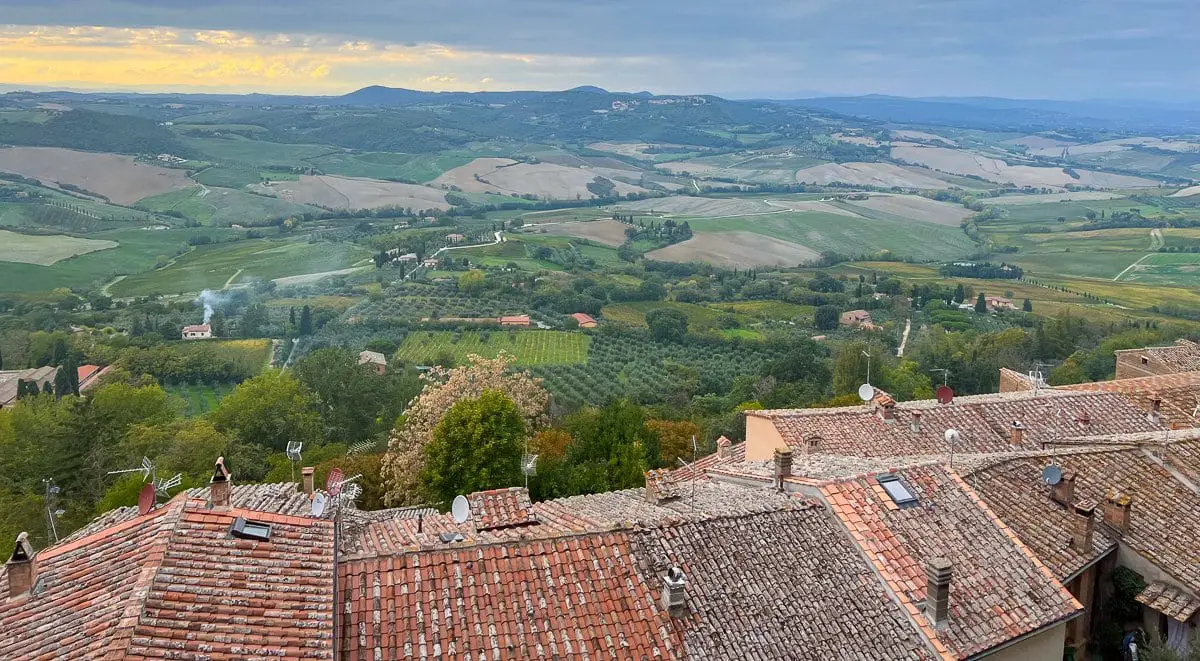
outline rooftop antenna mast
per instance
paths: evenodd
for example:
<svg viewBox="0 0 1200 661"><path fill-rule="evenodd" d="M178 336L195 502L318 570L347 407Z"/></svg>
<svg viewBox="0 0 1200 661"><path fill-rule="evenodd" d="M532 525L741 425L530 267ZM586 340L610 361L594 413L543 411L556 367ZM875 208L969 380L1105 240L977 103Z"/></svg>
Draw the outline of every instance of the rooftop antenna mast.
<svg viewBox="0 0 1200 661"><path fill-rule="evenodd" d="M867 374L866 383L869 384L871 383L871 354L865 350L861 350L861 354L867 358Z"/></svg>
<svg viewBox="0 0 1200 661"><path fill-rule="evenodd" d="M528 440L526 437L524 446L524 450L521 461L521 468L524 479L525 490L528 490L529 480L530 476L536 476L537 461L539 455L535 453L533 454L529 453Z"/></svg>
<svg viewBox="0 0 1200 661"><path fill-rule="evenodd" d="M60 487L54 484L53 478L42 479L45 486L44 502L46 511L47 527L48 535L53 539L53 543L58 543L59 539L56 527L56 519L64 513L64 510L58 509L56 507L57 496L60 492Z"/></svg>
<svg viewBox="0 0 1200 661"><path fill-rule="evenodd" d="M949 370L945 368L935 368L928 370L932 373L941 373L943 377L943 386L948 387L948 378Z"/></svg>
<svg viewBox="0 0 1200 661"><path fill-rule="evenodd" d="M291 482L295 484L295 467L297 463L301 461L301 453L303 442L297 441L288 441L286 449L286 455L290 461L291 478Z"/></svg>

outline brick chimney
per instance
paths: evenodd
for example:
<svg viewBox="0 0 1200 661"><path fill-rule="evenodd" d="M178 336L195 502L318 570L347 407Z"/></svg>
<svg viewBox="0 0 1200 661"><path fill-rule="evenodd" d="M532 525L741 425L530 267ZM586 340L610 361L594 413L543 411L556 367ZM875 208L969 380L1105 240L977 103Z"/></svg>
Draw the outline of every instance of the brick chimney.
<svg viewBox="0 0 1200 661"><path fill-rule="evenodd" d="M1081 503L1074 506L1074 515L1071 546L1081 553L1090 553L1092 548L1092 540L1094 528L1094 517L1095 503Z"/></svg>
<svg viewBox="0 0 1200 661"><path fill-rule="evenodd" d="M719 459L725 459L730 457L732 453L731 449L732 443L727 437L721 436L717 441L716 445L717 447L717 455Z"/></svg>
<svg viewBox="0 0 1200 661"><path fill-rule="evenodd" d="M792 463L792 450L783 448L777 448L774 452L774 471L776 486L782 489L783 483L783 479L791 475Z"/></svg>
<svg viewBox="0 0 1200 661"><path fill-rule="evenodd" d="M1051 493L1051 499L1058 503L1067 507L1073 507L1075 502L1074 495L1076 475L1073 471L1068 471L1063 473L1061 480L1056 484L1052 486Z"/></svg>
<svg viewBox="0 0 1200 661"><path fill-rule="evenodd" d="M1132 498L1129 496L1114 492L1110 492L1107 496L1104 505L1103 512L1104 522L1116 531L1124 533L1128 531Z"/></svg>
<svg viewBox="0 0 1200 661"><path fill-rule="evenodd" d="M211 508L216 509L228 509L230 505L232 482L230 474L224 464L223 457L219 457L215 464L213 476L210 481L210 492L209 503Z"/></svg>
<svg viewBox="0 0 1200 661"><path fill-rule="evenodd" d="M19 597L30 592L35 578L35 569L34 552L28 541L28 532L21 532L16 539L16 546L10 558L5 565L6 569L9 589L9 598Z"/></svg>
<svg viewBox="0 0 1200 661"><path fill-rule="evenodd" d="M301 469L302 479L302 487L305 494L311 496L314 492L314 467L304 467Z"/></svg>
<svg viewBox="0 0 1200 661"><path fill-rule="evenodd" d="M673 617L679 617L683 615L686 602L686 578L680 567L674 566L669 569L664 577L664 586L662 596L662 607Z"/></svg>
<svg viewBox="0 0 1200 661"><path fill-rule="evenodd" d="M1086 409L1082 409L1077 412L1076 419L1077 424L1082 427L1086 427L1090 425L1090 414Z"/></svg>
<svg viewBox="0 0 1200 661"><path fill-rule="evenodd" d="M921 411L913 411L911 414L910 428L913 433L920 433L921 429Z"/></svg>
<svg viewBox="0 0 1200 661"><path fill-rule="evenodd" d="M1023 445L1023 433L1025 428L1022 422L1018 421L1013 421L1011 425L1011 445L1019 447Z"/></svg>
<svg viewBox="0 0 1200 661"><path fill-rule="evenodd" d="M1159 393L1156 392L1151 395L1150 404L1151 402L1151 410L1147 415L1148 422L1155 424L1161 422L1161 411L1162 399Z"/></svg>
<svg viewBox="0 0 1200 661"><path fill-rule="evenodd" d="M924 609L926 615L935 627L942 626L948 621L949 613L949 590L952 577L952 563L945 557L935 557L929 561L925 568L927 577L927 592Z"/></svg>
<svg viewBox="0 0 1200 661"><path fill-rule="evenodd" d="M645 482L645 495L647 502L654 504L661 504L680 496L679 487L674 475L668 469L646 470L644 474Z"/></svg>

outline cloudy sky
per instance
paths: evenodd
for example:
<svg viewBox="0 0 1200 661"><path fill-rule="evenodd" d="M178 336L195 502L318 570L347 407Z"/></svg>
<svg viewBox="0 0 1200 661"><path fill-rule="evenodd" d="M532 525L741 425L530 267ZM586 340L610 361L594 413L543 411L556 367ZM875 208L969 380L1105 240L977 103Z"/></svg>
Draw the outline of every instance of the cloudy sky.
<svg viewBox="0 0 1200 661"><path fill-rule="evenodd" d="M356 0L0 0L0 87L337 94L371 84L438 90L563 89L587 83L615 90L783 98L822 94L890 94L910 96L1001 96L1027 98L1135 98L1175 101L1200 99L1200 4L1193 0L648 0Z"/></svg>

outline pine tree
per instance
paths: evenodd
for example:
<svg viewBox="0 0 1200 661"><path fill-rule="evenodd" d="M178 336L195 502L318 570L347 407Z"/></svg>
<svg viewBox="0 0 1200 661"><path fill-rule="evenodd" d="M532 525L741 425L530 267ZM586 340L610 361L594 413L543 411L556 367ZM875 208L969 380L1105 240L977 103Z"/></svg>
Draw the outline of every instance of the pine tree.
<svg viewBox="0 0 1200 661"><path fill-rule="evenodd" d="M303 336L312 335L312 327L311 310L310 306L306 305L302 309L299 324L299 334Z"/></svg>
<svg viewBox="0 0 1200 661"><path fill-rule="evenodd" d="M977 298L975 305L975 312L982 314L987 312L987 305L985 296L983 292L980 292Z"/></svg>
<svg viewBox="0 0 1200 661"><path fill-rule="evenodd" d="M54 394L52 385L50 381L44 381L42 388L42 392L46 394Z"/></svg>
<svg viewBox="0 0 1200 661"><path fill-rule="evenodd" d="M958 304L960 304L964 302L966 296L965 289L963 284L959 283L956 288L953 297L953 301Z"/></svg>
<svg viewBox="0 0 1200 661"><path fill-rule="evenodd" d="M292 327L296 327L296 317L295 308L291 307L289 310L289 322Z"/></svg>
<svg viewBox="0 0 1200 661"><path fill-rule="evenodd" d="M54 381L53 391L56 397L60 398L70 393L70 383L65 369L60 368L55 376Z"/></svg>
<svg viewBox="0 0 1200 661"><path fill-rule="evenodd" d="M1028 313L1033 311L1033 307L1030 299L1026 298L1023 302L1023 311Z"/></svg>

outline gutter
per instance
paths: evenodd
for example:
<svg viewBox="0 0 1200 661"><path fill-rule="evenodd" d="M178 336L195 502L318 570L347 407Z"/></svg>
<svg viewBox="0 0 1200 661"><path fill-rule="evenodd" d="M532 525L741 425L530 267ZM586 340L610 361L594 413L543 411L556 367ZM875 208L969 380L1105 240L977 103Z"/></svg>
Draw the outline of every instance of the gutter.
<svg viewBox="0 0 1200 661"><path fill-rule="evenodd" d="M1081 609L1071 614L1049 623L1015 638L1009 640L989 649L971 656L967 657L967 661L973 661L977 659L982 659L1013 646L1030 638L1034 637L1050 629L1075 619L1083 614L1085 610Z"/></svg>

